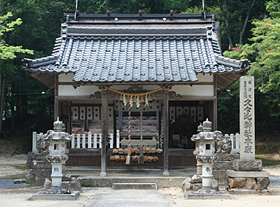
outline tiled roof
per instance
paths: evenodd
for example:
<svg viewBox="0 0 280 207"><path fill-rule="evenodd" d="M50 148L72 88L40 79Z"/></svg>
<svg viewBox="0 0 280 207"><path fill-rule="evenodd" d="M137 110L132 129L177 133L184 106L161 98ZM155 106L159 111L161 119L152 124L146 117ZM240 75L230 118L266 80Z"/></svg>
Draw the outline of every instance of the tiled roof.
<svg viewBox="0 0 280 207"><path fill-rule="evenodd" d="M197 81L196 73L221 73L245 71L249 69L246 61L234 60L221 56L219 46L218 40L213 38L212 32L213 28L208 25L188 27L184 26L176 27L170 26L150 27L142 27L138 25L102 26L83 25L75 24L77 25L62 24L62 37L57 39L51 56L34 60L24 59L24 69L31 72L69 73L71 72L75 73L73 81L80 82L91 82L95 83L102 82L155 82L192 82Z"/></svg>

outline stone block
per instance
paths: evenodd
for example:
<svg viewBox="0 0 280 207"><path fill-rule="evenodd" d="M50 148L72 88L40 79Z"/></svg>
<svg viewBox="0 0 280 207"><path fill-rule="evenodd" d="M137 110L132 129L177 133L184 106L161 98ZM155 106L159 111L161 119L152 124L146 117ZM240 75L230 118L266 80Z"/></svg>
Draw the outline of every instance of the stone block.
<svg viewBox="0 0 280 207"><path fill-rule="evenodd" d="M33 161L35 158L35 153L33 152L29 152L27 156L27 160L26 167L28 169L32 169L33 167Z"/></svg>
<svg viewBox="0 0 280 207"><path fill-rule="evenodd" d="M45 190L50 189L52 187L52 183L51 180L50 180L46 178L45 177L44 188Z"/></svg>
<svg viewBox="0 0 280 207"><path fill-rule="evenodd" d="M43 160L47 161L46 158L48 154L49 156L49 152L45 152L41 153L37 153L33 154L35 155L35 158L34 159L38 161L45 161Z"/></svg>
<svg viewBox="0 0 280 207"><path fill-rule="evenodd" d="M233 153L232 155L234 156L234 160L236 160L240 159L240 154L238 153Z"/></svg>
<svg viewBox="0 0 280 207"><path fill-rule="evenodd" d="M257 183L255 178L246 178L246 181L245 188L251 190L257 190L258 188Z"/></svg>
<svg viewBox="0 0 280 207"><path fill-rule="evenodd" d="M258 159L250 161L239 160L235 160L233 163L233 166L235 171L261 171L262 169L262 160Z"/></svg>
<svg viewBox="0 0 280 207"><path fill-rule="evenodd" d="M195 183L197 184L192 184L192 189L195 191L197 191L202 188L202 183Z"/></svg>
<svg viewBox="0 0 280 207"><path fill-rule="evenodd" d="M228 185L228 179L226 171L220 170L213 170L213 178L216 179L219 185L226 186Z"/></svg>
<svg viewBox="0 0 280 207"><path fill-rule="evenodd" d="M33 165L33 169L51 169L51 163L47 161L36 161L38 162L34 162Z"/></svg>
<svg viewBox="0 0 280 207"><path fill-rule="evenodd" d="M254 177L252 178L265 177L269 177L270 175L270 173L265 171L238 171L228 170L227 173L228 176L232 178L247 178Z"/></svg>
<svg viewBox="0 0 280 207"><path fill-rule="evenodd" d="M202 179L201 175L196 175L198 174L194 175L191 179L191 183L193 184L198 183L202 183Z"/></svg>
<svg viewBox="0 0 280 207"><path fill-rule="evenodd" d="M36 176L35 182L35 186L43 186L45 181L45 178L37 178Z"/></svg>
<svg viewBox="0 0 280 207"><path fill-rule="evenodd" d="M183 192L189 191L193 189L192 188L191 183L185 183L183 187L182 188Z"/></svg>
<svg viewBox="0 0 280 207"><path fill-rule="evenodd" d="M246 179L244 178L229 178L230 189L231 188L244 188L246 183Z"/></svg>
<svg viewBox="0 0 280 207"><path fill-rule="evenodd" d="M113 183L112 185L112 189L118 190L121 189L157 189L157 184L155 183Z"/></svg>
<svg viewBox="0 0 280 207"><path fill-rule="evenodd" d="M219 187L218 181L216 179L212 179L212 188L216 190L218 190L218 185Z"/></svg>
<svg viewBox="0 0 280 207"><path fill-rule="evenodd" d="M190 190L191 186L190 181L191 183L191 178L189 177L187 177L183 182L181 185L181 188L184 192Z"/></svg>
<svg viewBox="0 0 280 207"><path fill-rule="evenodd" d="M77 199L80 194L78 191L75 191L71 192L71 194L40 194L40 192L37 193L32 195L32 200L77 200Z"/></svg>
<svg viewBox="0 0 280 207"><path fill-rule="evenodd" d="M63 189L67 190L68 191L77 191L82 192L81 184L80 184L79 180L76 179L78 178L74 178L70 181L63 181L61 185Z"/></svg>
<svg viewBox="0 0 280 207"><path fill-rule="evenodd" d="M223 171L229 170L233 170L233 161L215 161L213 164L213 170L225 170Z"/></svg>
<svg viewBox="0 0 280 207"><path fill-rule="evenodd" d="M51 176L51 170L47 169L48 170L44 169L40 169L34 172L36 172L36 177L39 178L45 178L43 179L47 178L50 178Z"/></svg>
<svg viewBox="0 0 280 207"><path fill-rule="evenodd" d="M234 159L234 155L232 154L218 154L217 161L233 161Z"/></svg>
<svg viewBox="0 0 280 207"><path fill-rule="evenodd" d="M255 180L257 180L257 184L260 190L267 189L267 188L270 183L270 181L268 177L260 177Z"/></svg>
<svg viewBox="0 0 280 207"><path fill-rule="evenodd" d="M212 192L206 191L204 193L202 189L201 192L194 192L190 191L185 193L186 198L189 199L194 199L198 200L207 199L207 200L212 199L217 199L221 200L226 199L230 199L230 194L226 192L221 191L217 191L213 189L210 191Z"/></svg>

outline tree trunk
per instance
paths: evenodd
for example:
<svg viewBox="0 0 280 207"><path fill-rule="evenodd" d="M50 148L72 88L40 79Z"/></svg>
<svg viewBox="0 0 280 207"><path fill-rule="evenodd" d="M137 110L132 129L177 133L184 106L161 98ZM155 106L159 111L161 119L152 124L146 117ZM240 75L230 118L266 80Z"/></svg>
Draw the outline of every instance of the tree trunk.
<svg viewBox="0 0 280 207"><path fill-rule="evenodd" d="M1 94L0 109L0 133L2 130L3 114L4 104L4 99L5 95L4 97L5 89L5 77L2 81Z"/></svg>
<svg viewBox="0 0 280 207"><path fill-rule="evenodd" d="M14 93L15 88L14 84L12 84L11 93L12 91L11 104L11 131L13 135L15 131L15 113L14 111L15 101L14 95L15 91Z"/></svg>
<svg viewBox="0 0 280 207"><path fill-rule="evenodd" d="M251 11L254 6L255 2L255 0L253 0L251 5L248 11L244 22L243 27L240 33L240 37L239 44L242 45L243 43L243 36L245 32L245 31L248 21L250 14Z"/></svg>
<svg viewBox="0 0 280 207"><path fill-rule="evenodd" d="M219 0L217 0L219 6L222 12L223 17L226 25L228 38L229 42L229 47L233 47L232 39L229 27L229 13L228 6L225 2L226 11L225 12Z"/></svg>

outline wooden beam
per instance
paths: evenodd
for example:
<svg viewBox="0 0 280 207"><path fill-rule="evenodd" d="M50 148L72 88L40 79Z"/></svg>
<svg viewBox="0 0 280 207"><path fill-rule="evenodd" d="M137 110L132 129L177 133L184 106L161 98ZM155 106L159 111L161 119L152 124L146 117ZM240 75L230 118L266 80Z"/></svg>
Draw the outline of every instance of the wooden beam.
<svg viewBox="0 0 280 207"><path fill-rule="evenodd" d="M169 164L169 145L168 147L169 141L169 92L168 90L164 90L163 105L163 127L164 137L163 135L164 141L164 166L163 175L165 176L169 176L168 166Z"/></svg>
<svg viewBox="0 0 280 207"><path fill-rule="evenodd" d="M73 100L90 100L89 97L90 96L56 96L54 97L58 100L64 100L68 101Z"/></svg>
<svg viewBox="0 0 280 207"><path fill-rule="evenodd" d="M209 101L214 100L218 97L214 96L182 96L180 97L177 96L171 100L180 101Z"/></svg>
<svg viewBox="0 0 280 207"><path fill-rule="evenodd" d="M107 159L106 146L106 141L108 134L108 105L107 94L107 90L102 90L102 117L101 115L102 123L102 139L101 156L101 171L100 175L101 177L105 177L106 175L106 163Z"/></svg>

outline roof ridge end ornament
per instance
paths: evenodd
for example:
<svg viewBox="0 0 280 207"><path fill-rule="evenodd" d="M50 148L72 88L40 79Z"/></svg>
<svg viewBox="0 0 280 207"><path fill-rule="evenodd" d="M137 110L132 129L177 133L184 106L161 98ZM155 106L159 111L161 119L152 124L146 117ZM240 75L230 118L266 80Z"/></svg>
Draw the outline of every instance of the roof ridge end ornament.
<svg viewBox="0 0 280 207"><path fill-rule="evenodd" d="M204 19L206 19L205 6L205 0L202 0L202 7L203 7L201 12L201 16L202 15Z"/></svg>
<svg viewBox="0 0 280 207"><path fill-rule="evenodd" d="M75 21L78 15L79 15L78 6L78 0L76 0L75 10L74 19Z"/></svg>
<svg viewBox="0 0 280 207"><path fill-rule="evenodd" d="M173 12L174 12L172 8L170 11L170 14L168 15L173 16Z"/></svg>
<svg viewBox="0 0 280 207"><path fill-rule="evenodd" d="M110 16L110 11L108 9L106 12L107 17L108 16Z"/></svg>
<svg viewBox="0 0 280 207"><path fill-rule="evenodd" d="M141 8L138 12L138 15L141 16L142 16L142 12Z"/></svg>

